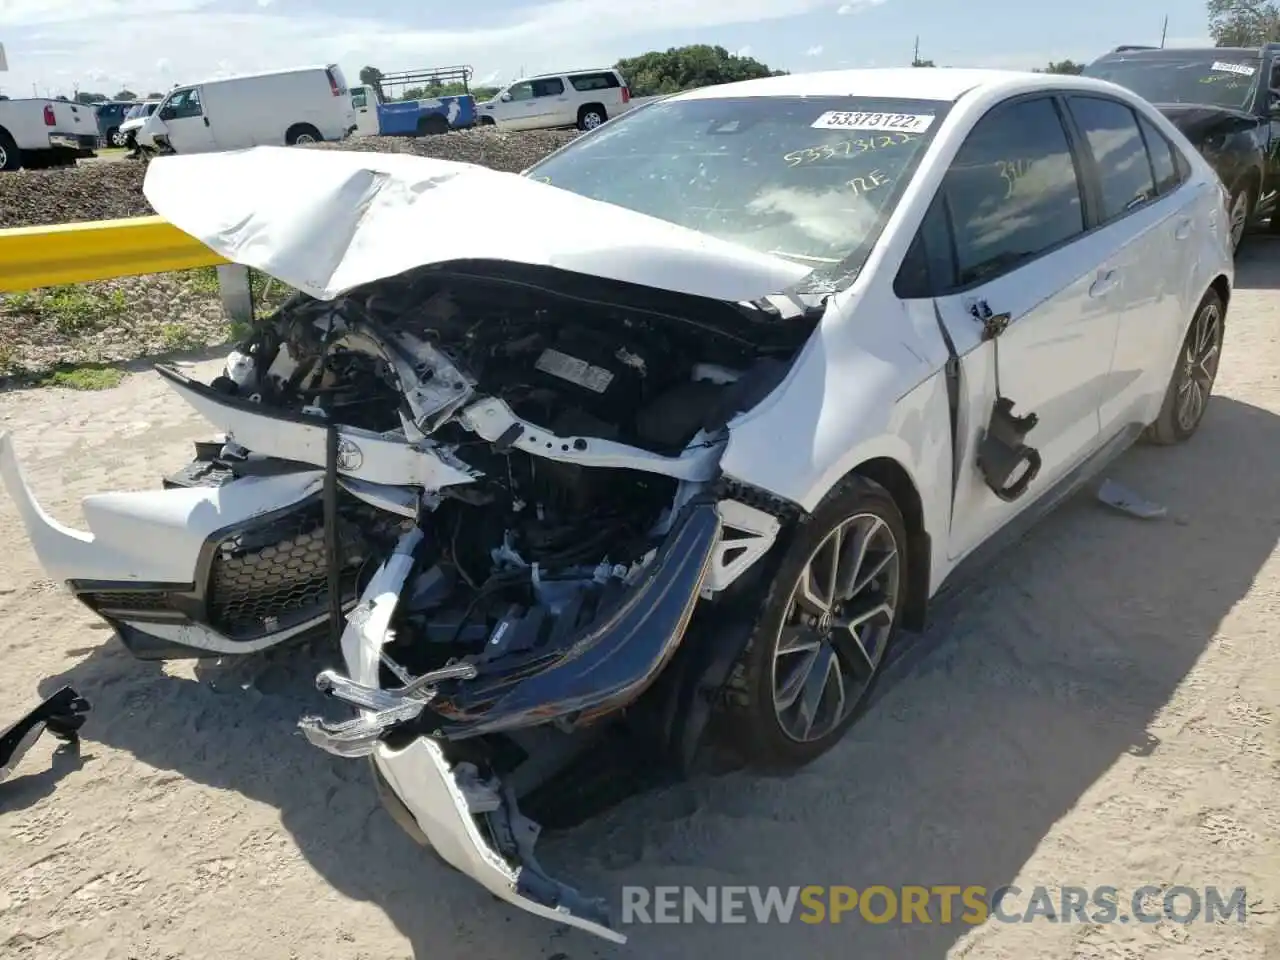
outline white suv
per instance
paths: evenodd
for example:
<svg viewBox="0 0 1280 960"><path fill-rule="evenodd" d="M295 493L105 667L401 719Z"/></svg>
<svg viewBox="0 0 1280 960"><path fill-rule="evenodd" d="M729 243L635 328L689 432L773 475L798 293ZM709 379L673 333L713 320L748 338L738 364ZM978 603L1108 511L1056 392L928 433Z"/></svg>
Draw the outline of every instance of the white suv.
<svg viewBox="0 0 1280 960"><path fill-rule="evenodd" d="M498 125L515 130L567 127L590 130L628 109L631 101L630 91L626 81L614 68L603 68L541 75L514 81L489 101L479 105L478 122L483 125Z"/></svg>

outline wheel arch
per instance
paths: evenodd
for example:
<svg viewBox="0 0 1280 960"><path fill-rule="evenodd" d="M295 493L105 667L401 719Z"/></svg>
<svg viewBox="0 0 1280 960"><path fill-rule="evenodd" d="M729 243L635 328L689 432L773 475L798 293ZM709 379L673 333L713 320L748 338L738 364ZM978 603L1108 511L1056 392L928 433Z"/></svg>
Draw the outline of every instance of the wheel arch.
<svg viewBox="0 0 1280 960"><path fill-rule="evenodd" d="M601 115L607 120L609 117L609 113L603 103L597 102L589 102L579 106L577 114L579 121L587 111L594 110L598 110Z"/></svg>
<svg viewBox="0 0 1280 960"><path fill-rule="evenodd" d="M907 568L908 594L903 614L903 627L915 631L923 629L926 620L931 574L932 545L925 519L923 500L911 475L899 461L887 456L879 456L862 462L852 469L849 475L861 476L884 488L893 500L903 518L908 537L908 561Z"/></svg>
<svg viewBox="0 0 1280 960"><path fill-rule="evenodd" d="M1227 277L1224 273L1219 273L1210 284L1210 289L1214 290L1223 302L1224 312L1229 304L1231 293L1231 284ZM1225 324L1225 315L1222 322Z"/></svg>

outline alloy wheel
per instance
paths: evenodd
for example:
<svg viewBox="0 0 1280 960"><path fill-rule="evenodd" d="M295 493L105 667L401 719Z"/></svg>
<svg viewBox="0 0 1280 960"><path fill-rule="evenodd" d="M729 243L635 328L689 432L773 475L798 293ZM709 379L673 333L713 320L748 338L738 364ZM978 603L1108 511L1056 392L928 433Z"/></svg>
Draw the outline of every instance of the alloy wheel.
<svg viewBox="0 0 1280 960"><path fill-rule="evenodd" d="M311 134L303 133L297 136L294 141L295 145L312 144L316 142L315 138Z"/></svg>
<svg viewBox="0 0 1280 960"><path fill-rule="evenodd" d="M901 556L894 534L886 522L876 514L864 513L847 518L826 536L803 567L791 595L776 643L772 667L774 708L780 728L790 739L804 743L819 740L836 730L857 707L881 663L894 623L901 580Z"/></svg>
<svg viewBox="0 0 1280 960"><path fill-rule="evenodd" d="M6 169L8 164L8 158L7 151L2 143L0 146L0 170Z"/></svg>
<svg viewBox="0 0 1280 960"><path fill-rule="evenodd" d="M591 130L600 126L603 122L602 116L595 112L587 112L583 117L583 127L587 130Z"/></svg>
<svg viewBox="0 0 1280 960"><path fill-rule="evenodd" d="M1233 250L1237 249L1241 244L1248 218L1249 206L1249 190L1245 188L1240 190L1232 202L1229 217L1229 225L1231 241Z"/></svg>
<svg viewBox="0 0 1280 960"><path fill-rule="evenodd" d="M1193 430L1203 415L1217 373L1220 351L1221 311L1215 302L1204 305L1195 319L1188 334L1180 364L1181 375L1177 390L1176 413L1179 427L1186 432Z"/></svg>
<svg viewBox="0 0 1280 960"><path fill-rule="evenodd" d="M113 146L119 147L125 145L125 135L121 134L119 130L116 130L111 133L110 141Z"/></svg>

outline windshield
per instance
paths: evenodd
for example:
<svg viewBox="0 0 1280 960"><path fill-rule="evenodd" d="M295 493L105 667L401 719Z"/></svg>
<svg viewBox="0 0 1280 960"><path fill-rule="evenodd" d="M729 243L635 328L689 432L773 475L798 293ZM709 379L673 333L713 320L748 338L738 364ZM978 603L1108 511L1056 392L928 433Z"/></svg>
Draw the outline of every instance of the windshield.
<svg viewBox="0 0 1280 960"><path fill-rule="evenodd" d="M1210 52L1179 55L1171 52L1166 55L1108 59L1086 67L1084 75L1113 82L1134 92L1150 102L1160 104L1184 103L1191 104L1205 104L1246 110L1252 103L1260 62L1258 58L1231 56Z"/></svg>
<svg viewBox="0 0 1280 960"><path fill-rule="evenodd" d="M950 104L938 101L857 98L764 97L659 102L619 117L531 168L526 175L567 190L812 266L823 272L841 263L844 270L855 270L865 258Z"/></svg>

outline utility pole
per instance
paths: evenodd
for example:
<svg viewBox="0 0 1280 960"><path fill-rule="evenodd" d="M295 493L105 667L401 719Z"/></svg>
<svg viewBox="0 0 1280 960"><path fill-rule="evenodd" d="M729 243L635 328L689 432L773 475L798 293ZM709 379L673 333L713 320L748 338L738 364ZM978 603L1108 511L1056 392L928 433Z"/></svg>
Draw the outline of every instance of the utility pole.
<svg viewBox="0 0 1280 960"><path fill-rule="evenodd" d="M912 66L919 62L919 37L918 34L915 38Z"/></svg>
<svg viewBox="0 0 1280 960"><path fill-rule="evenodd" d="M1168 20L1168 15L1166 14L1164 18L1160 43L1160 49L1164 48L1167 36Z"/></svg>

